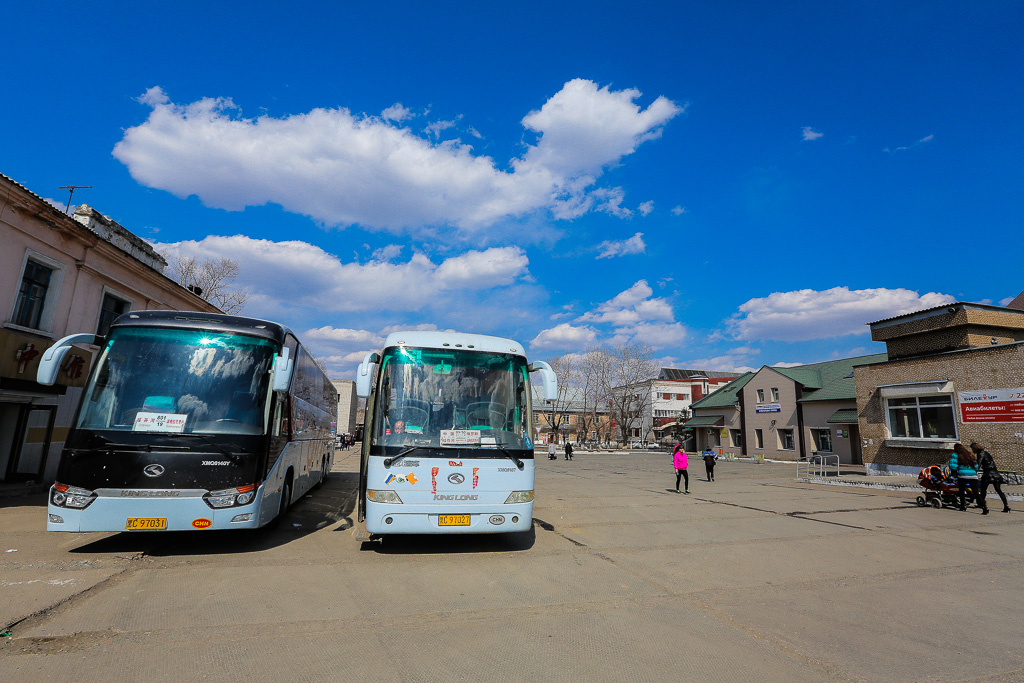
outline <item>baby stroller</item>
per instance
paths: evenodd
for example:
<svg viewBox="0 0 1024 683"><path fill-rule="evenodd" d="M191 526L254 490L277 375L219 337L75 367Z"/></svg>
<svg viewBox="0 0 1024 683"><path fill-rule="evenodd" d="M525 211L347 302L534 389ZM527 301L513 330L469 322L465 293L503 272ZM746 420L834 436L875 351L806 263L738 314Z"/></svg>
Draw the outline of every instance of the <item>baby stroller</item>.
<svg viewBox="0 0 1024 683"><path fill-rule="evenodd" d="M925 490L923 495L917 496L916 501L919 506L925 506L930 505L935 508L948 507L959 508L959 490L957 478L948 466L933 465L925 468L919 473L918 482ZM966 504L973 503L975 496L975 491L969 489L965 497Z"/></svg>

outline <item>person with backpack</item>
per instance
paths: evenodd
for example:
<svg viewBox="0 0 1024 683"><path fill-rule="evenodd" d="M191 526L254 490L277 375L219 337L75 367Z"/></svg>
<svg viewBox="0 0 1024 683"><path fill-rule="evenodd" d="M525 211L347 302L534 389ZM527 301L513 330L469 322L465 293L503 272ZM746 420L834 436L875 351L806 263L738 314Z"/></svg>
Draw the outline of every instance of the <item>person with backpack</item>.
<svg viewBox="0 0 1024 683"><path fill-rule="evenodd" d="M709 482L714 482L714 468L717 457L710 445L702 454L706 469L707 478Z"/></svg>
<svg viewBox="0 0 1024 683"><path fill-rule="evenodd" d="M1003 513L1009 513L1010 509L1006 496L1003 492L1001 487L1004 482L991 454L981 445L977 442L971 442L970 449L976 454L978 467L981 473L980 482L980 489L978 493L978 505L983 510L982 514L986 516L989 512L987 505L986 496L988 487L990 483L1003 502Z"/></svg>

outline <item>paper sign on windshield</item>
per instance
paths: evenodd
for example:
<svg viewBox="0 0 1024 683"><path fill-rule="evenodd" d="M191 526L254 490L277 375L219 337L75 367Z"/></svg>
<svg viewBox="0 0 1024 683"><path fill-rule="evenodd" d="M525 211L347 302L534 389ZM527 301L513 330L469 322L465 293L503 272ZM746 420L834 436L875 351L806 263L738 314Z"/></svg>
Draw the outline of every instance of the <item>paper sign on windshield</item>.
<svg viewBox="0 0 1024 683"><path fill-rule="evenodd" d="M440 445L476 445L480 444L481 438L481 430L441 430L440 435Z"/></svg>
<svg viewBox="0 0 1024 683"><path fill-rule="evenodd" d="M137 431L162 432L171 432L178 433L183 432L188 415L182 414L159 413L147 412L140 412L136 415L132 430Z"/></svg>

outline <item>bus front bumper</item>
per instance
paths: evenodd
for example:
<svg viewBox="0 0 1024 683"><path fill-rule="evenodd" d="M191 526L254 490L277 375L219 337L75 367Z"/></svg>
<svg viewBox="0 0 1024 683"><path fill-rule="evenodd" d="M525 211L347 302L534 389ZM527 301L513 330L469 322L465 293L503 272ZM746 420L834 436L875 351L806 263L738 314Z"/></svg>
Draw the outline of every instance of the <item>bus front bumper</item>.
<svg viewBox="0 0 1024 683"><path fill-rule="evenodd" d="M417 506L373 503L367 502L366 531L372 534L441 534L464 533L505 533L525 531L532 527L532 503L496 505L462 506L440 509L436 506Z"/></svg>

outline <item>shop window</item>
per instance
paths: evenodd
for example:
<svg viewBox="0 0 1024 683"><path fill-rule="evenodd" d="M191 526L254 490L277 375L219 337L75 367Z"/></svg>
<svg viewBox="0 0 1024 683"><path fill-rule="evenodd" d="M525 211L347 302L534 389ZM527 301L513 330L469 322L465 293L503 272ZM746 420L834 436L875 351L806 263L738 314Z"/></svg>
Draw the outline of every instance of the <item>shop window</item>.
<svg viewBox="0 0 1024 683"><path fill-rule="evenodd" d="M832 452L832 435L830 429L813 429L811 431L815 446L815 451L826 452Z"/></svg>
<svg viewBox="0 0 1024 683"><path fill-rule="evenodd" d="M890 435L895 438L924 438L957 439L956 422L952 394L894 398L886 399L888 427Z"/></svg>
<svg viewBox="0 0 1024 683"><path fill-rule="evenodd" d="M754 429L755 441L755 448L759 449L763 449L764 447L763 431L760 429Z"/></svg>
<svg viewBox="0 0 1024 683"><path fill-rule="evenodd" d="M778 435L778 446L780 450L795 450L795 442L793 429L780 429L777 431Z"/></svg>

